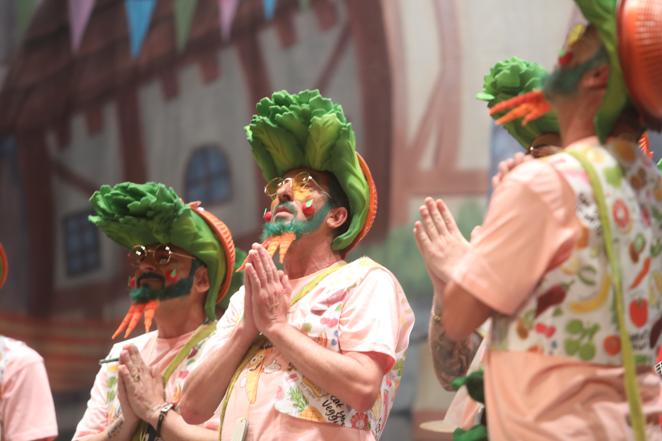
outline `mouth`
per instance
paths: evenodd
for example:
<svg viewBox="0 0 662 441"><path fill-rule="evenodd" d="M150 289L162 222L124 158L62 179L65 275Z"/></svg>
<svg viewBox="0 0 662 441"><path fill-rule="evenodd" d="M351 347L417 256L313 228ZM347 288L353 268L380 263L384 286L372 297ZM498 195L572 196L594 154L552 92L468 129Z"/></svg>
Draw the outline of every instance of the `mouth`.
<svg viewBox="0 0 662 441"><path fill-rule="evenodd" d="M274 217L276 217L283 214L288 214L292 216L294 215L294 212L291 207L290 207L286 205L280 205L275 209L274 213Z"/></svg>
<svg viewBox="0 0 662 441"><path fill-rule="evenodd" d="M143 287L145 286L152 290L156 290L164 288L165 284L165 279L161 275L153 273L144 273L138 278L137 283L137 287Z"/></svg>

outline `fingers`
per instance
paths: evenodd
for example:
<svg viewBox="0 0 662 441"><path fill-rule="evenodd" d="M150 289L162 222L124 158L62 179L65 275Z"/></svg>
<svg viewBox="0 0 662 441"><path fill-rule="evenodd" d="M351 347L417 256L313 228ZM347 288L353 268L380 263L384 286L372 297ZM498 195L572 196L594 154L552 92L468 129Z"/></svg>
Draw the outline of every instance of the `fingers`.
<svg viewBox="0 0 662 441"><path fill-rule="evenodd" d="M431 242L420 221L416 221L414 228L414 235L419 252L423 255L424 259L427 255L428 251L431 245Z"/></svg>
<svg viewBox="0 0 662 441"><path fill-rule="evenodd" d="M257 278L261 287L267 286L267 279L266 274L264 271L261 259L259 253L256 249L251 249L248 254L251 263L253 267L253 272Z"/></svg>
<svg viewBox="0 0 662 441"><path fill-rule="evenodd" d="M439 233L432 220L431 214L426 204L419 206L420 219L420 223L425 231L430 240L434 241L439 237Z"/></svg>
<svg viewBox="0 0 662 441"><path fill-rule="evenodd" d="M459 233L459 229L452 214L443 200L437 199L436 203L436 207L440 214L448 231L454 234Z"/></svg>
<svg viewBox="0 0 662 441"><path fill-rule="evenodd" d="M288 276L282 271L278 271L278 275L281 283L283 287L288 294L291 294L292 290Z"/></svg>
<svg viewBox="0 0 662 441"><path fill-rule="evenodd" d="M441 236L448 234L448 226L445 220L442 216L438 207L434 200L431 198L425 198L425 204L431 216L433 223Z"/></svg>
<svg viewBox="0 0 662 441"><path fill-rule="evenodd" d="M480 231L481 226L477 226L472 229L470 237L472 242L473 242L478 235Z"/></svg>
<svg viewBox="0 0 662 441"><path fill-rule="evenodd" d="M268 253L265 248L260 245L256 246L268 282L271 283L278 281L277 269L273 262L272 257Z"/></svg>

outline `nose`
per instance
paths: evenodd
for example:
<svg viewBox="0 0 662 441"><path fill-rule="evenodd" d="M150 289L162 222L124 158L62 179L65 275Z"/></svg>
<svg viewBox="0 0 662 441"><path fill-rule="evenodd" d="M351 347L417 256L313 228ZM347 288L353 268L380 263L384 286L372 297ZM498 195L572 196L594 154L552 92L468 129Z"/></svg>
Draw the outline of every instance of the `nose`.
<svg viewBox="0 0 662 441"><path fill-rule="evenodd" d="M138 269L141 273L148 272L156 272L156 265L152 256L148 255L141 261L138 267Z"/></svg>
<svg viewBox="0 0 662 441"><path fill-rule="evenodd" d="M281 184L278 188L276 193L276 197L280 203L287 202L291 202L293 199L293 193L292 178L285 178Z"/></svg>

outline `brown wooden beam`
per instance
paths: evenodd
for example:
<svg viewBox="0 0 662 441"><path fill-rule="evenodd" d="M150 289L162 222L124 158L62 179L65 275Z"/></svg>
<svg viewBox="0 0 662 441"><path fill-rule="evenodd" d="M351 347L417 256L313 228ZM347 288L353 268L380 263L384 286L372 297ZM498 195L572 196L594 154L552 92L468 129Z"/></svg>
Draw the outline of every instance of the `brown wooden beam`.
<svg viewBox="0 0 662 441"><path fill-rule="evenodd" d="M28 313L33 316L42 318L49 316L52 312L55 300L54 295L54 279L55 245L55 231L54 204L51 178L52 172L46 140L44 132L19 132L17 138L20 172L25 197L26 215L26 227L31 278L29 278Z"/></svg>
<svg viewBox="0 0 662 441"><path fill-rule="evenodd" d="M120 151L123 167L123 178L128 181L139 183L145 182L147 171L145 146L142 131L142 119L140 111L137 93L136 89L125 89L117 98L116 110L120 137Z"/></svg>
<svg viewBox="0 0 662 441"><path fill-rule="evenodd" d="M364 135L365 160L369 165L379 193L379 212L372 229L372 237L381 238L385 236L389 227L390 199L390 173L392 149L392 117L391 74L387 40L382 12L381 0L346 0L347 12L355 50L361 96Z"/></svg>

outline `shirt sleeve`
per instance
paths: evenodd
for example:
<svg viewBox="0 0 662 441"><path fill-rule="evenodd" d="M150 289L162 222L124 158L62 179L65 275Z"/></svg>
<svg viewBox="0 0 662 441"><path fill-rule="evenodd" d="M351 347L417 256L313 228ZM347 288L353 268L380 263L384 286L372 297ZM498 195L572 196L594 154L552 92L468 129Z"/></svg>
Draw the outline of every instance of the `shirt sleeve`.
<svg viewBox="0 0 662 441"><path fill-rule="evenodd" d="M244 287L242 286L231 298L227 309L217 323L216 329L202 349L203 353L198 359L203 361L208 354L224 344L231 335L234 329L243 317L244 297Z"/></svg>
<svg viewBox="0 0 662 441"><path fill-rule="evenodd" d="M383 367L385 371L389 370L396 361L396 355L400 350L399 345L403 340L408 341L408 335L402 336L403 330L401 324L407 320L403 315L408 313L401 308L402 303L400 296L404 297L401 289L390 273L383 269L377 268L370 271L362 281L349 293L344 305L339 321L339 347L344 352L376 352L388 356L388 365Z"/></svg>
<svg viewBox="0 0 662 441"><path fill-rule="evenodd" d="M456 267L451 279L476 298L497 312L508 315L514 314L526 300L544 274L567 258L574 247L579 230L579 225L575 213L575 195L568 183L548 164L542 161L529 161L519 166L508 175L493 194L484 223L473 240L469 250Z"/></svg>
<svg viewBox="0 0 662 441"><path fill-rule="evenodd" d="M94 382L83 418L78 424L74 435L72 441L76 441L83 437L102 432L106 427L108 423L107 418L107 410L106 399L108 392L107 386L108 376L107 369L112 368L107 365L101 367L95 378Z"/></svg>
<svg viewBox="0 0 662 441"><path fill-rule="evenodd" d="M57 425L53 400L49 386L47 374L41 357L34 351L26 347L20 361L12 361L13 367L8 364L3 385L2 402L3 406L3 439L7 441L30 441L38 439L53 439L57 434Z"/></svg>

